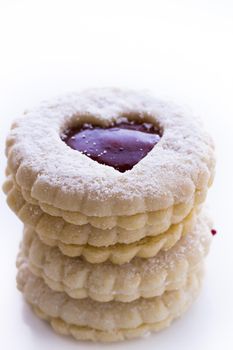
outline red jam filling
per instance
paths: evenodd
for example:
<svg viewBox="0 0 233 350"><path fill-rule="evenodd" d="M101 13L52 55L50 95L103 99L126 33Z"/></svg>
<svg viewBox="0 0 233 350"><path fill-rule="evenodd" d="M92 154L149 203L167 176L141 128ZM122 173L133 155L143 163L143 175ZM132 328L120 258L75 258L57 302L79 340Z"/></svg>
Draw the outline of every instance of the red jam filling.
<svg viewBox="0 0 233 350"><path fill-rule="evenodd" d="M133 168L140 160L146 156L159 141L161 137L161 133L159 128L150 123L138 123L129 121L127 122L123 122L104 128L88 124L84 124L81 128L75 128L68 130L62 137L62 139L69 147L82 153L99 163L114 167L117 171L124 172Z"/></svg>
<svg viewBox="0 0 233 350"><path fill-rule="evenodd" d="M217 230L213 229L211 229L211 233L213 236L217 234Z"/></svg>

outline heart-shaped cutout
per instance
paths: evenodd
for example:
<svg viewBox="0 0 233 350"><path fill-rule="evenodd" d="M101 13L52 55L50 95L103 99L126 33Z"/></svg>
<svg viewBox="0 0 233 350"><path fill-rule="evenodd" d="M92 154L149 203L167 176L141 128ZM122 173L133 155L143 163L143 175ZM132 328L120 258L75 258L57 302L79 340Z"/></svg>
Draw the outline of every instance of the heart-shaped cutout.
<svg viewBox="0 0 233 350"><path fill-rule="evenodd" d="M117 171L124 172L133 168L140 160L146 156L159 141L161 137L161 132L159 127L147 122L141 123L130 121L123 121L107 127L94 126L90 124L85 124L78 128L72 128L68 130L63 134L62 139L69 147L80 152L99 163L114 167Z"/></svg>

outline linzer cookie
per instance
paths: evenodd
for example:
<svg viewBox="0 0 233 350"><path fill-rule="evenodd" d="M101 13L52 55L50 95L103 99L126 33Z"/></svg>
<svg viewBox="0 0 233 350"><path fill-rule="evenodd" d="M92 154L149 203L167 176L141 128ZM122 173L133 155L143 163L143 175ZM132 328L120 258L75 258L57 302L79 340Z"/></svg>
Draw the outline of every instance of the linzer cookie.
<svg viewBox="0 0 233 350"><path fill-rule="evenodd" d="M205 132L199 120L172 104L158 100L148 94L128 90L110 89L93 89L45 102L14 123L6 142L7 166L7 178L3 187L9 205L24 224L24 235L17 262L19 268L18 285L37 314L48 320L59 333L72 335L78 339L113 341L139 336L149 331L162 329L187 309L197 294L203 269L203 261L209 247L211 225L201 212L208 188L213 182L215 163L213 142ZM63 300L68 307L63 308Z"/></svg>
<svg viewBox="0 0 233 350"><path fill-rule="evenodd" d="M99 303L88 298L82 299L75 299L71 298L65 293L54 291L47 286L42 279L33 275L24 265L19 268L17 279L18 287L24 294L26 299L32 306L34 311L41 317L49 321L55 330L59 333L73 335L76 339L89 340L113 341L136 337L142 335L151 330L159 330L168 326L173 320L181 315L191 304L198 294L200 287L202 272L202 266L196 271L190 274L185 285L181 288L177 290L165 292L160 296L147 299L141 298L129 303L125 303L113 301L106 303Z"/></svg>
<svg viewBox="0 0 233 350"><path fill-rule="evenodd" d="M200 197L198 197L194 204L193 200L184 204L172 207L165 210L134 215L127 218L123 217L117 217L117 221L112 217L109 218L101 228L101 217L93 217L89 223L85 223L78 225L67 222L63 218L48 214L42 210L39 206L28 201L12 179L10 175L4 185L4 190L7 195L7 202L11 208L25 224L32 226L36 230L38 234L48 239L52 238L67 244L82 244L87 243L94 246L105 246L112 245L116 243L132 243L148 236L156 236L168 230L171 225L180 223L190 214L192 210L198 211L200 204ZM114 226L116 222L118 226Z"/></svg>
<svg viewBox="0 0 233 350"><path fill-rule="evenodd" d="M55 207L56 216L76 214L78 224L89 222L93 216L108 222L113 217L115 227L118 216L122 216L131 221L131 216L159 210L165 210L177 204L187 203L195 196L196 192L205 192L212 181L214 170L214 161L212 141L195 118L184 113L175 107L139 93L118 90L100 89L72 95L44 104L28 113L13 124L7 143L8 170L13 175L18 186L25 191L43 207L52 211ZM93 139L93 128L104 142L98 141L98 148ZM144 124L142 131L131 129L131 125ZM77 141L78 129L83 138ZM132 148L136 154L132 161ZM91 125L92 129L85 129L87 125ZM93 145L88 147L89 138ZM143 134L141 140L137 134ZM122 157L122 152L127 155ZM127 138L126 142L121 140Z"/></svg>
<svg viewBox="0 0 233 350"><path fill-rule="evenodd" d="M23 239L17 261L17 265L26 264L33 274L43 278L44 282L53 290L65 292L73 298L84 298L88 297L101 302L106 302L112 300L127 302L137 299L141 297L148 298L161 295L167 290L175 290L184 286L190 273L197 270L208 252L211 240L210 227L206 218L201 215L196 224L194 230L184 237L172 248L167 251L160 252L156 257L148 259L135 258L130 263L119 266L108 262L100 264L93 264L87 263L82 259L72 258L62 255L58 249L47 246L38 239L37 235L30 229L25 230Z"/></svg>

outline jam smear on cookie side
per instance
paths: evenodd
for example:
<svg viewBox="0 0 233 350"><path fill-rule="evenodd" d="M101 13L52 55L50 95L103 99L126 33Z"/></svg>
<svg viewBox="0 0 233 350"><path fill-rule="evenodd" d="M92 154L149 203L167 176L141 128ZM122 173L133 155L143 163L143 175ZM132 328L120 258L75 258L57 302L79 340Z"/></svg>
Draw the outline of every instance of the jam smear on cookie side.
<svg viewBox="0 0 233 350"><path fill-rule="evenodd" d="M133 168L140 160L146 156L159 141L161 137L161 130L155 125L146 122L140 123L132 121L123 121L107 127L94 126L90 124L85 124L78 128L73 128L68 130L62 135L62 139L69 147L82 153L94 160L98 162L112 167L121 172L124 172Z"/></svg>
<svg viewBox="0 0 233 350"><path fill-rule="evenodd" d="M214 237L217 233L217 230L215 229L211 229L211 233Z"/></svg>

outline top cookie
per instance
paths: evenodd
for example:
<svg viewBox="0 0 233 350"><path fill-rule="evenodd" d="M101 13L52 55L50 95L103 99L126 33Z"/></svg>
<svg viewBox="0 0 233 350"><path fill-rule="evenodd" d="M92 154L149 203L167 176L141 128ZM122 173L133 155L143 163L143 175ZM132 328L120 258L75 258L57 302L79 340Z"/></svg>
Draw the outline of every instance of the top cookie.
<svg viewBox="0 0 233 350"><path fill-rule="evenodd" d="M15 177L18 185L23 189L30 191L32 198L60 209L73 212L77 211L88 216L132 215L149 211L155 211L167 208L173 205L187 202L197 190L205 190L212 181L215 163L212 140L203 130L199 120L181 110L176 106L156 99L145 93L141 93L129 90L109 89L105 88L88 90L81 93L74 93L52 101L43 103L38 107L26 113L25 117L18 120L13 124L12 129L8 137L6 151L8 158L8 168ZM90 158L84 150L78 151L70 144L64 140L70 130L80 129L87 124L94 127L107 128L122 123L152 124L157 132L157 136L149 150L138 163L133 164L130 170L117 168L100 163Z"/></svg>

